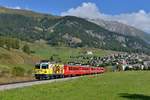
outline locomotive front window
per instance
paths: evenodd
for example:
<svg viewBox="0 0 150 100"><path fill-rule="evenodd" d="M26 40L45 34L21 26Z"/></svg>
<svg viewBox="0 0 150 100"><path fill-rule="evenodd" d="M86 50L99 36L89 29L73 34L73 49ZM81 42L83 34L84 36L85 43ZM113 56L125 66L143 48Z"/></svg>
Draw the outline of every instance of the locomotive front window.
<svg viewBox="0 0 150 100"><path fill-rule="evenodd" d="M42 64L42 69L48 69L48 64Z"/></svg>
<svg viewBox="0 0 150 100"><path fill-rule="evenodd" d="M38 65L35 65L35 69L40 69L40 64L36 64Z"/></svg>

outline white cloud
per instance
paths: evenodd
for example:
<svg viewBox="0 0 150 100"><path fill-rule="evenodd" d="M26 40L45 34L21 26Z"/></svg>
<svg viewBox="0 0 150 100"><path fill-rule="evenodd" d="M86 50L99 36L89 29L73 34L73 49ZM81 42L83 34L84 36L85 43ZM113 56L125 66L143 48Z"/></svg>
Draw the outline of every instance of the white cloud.
<svg viewBox="0 0 150 100"><path fill-rule="evenodd" d="M81 17L94 18L98 18L100 15L99 10L95 4L93 3L89 3L91 2L87 3L84 3L80 6L76 8L72 8L65 12L62 12L61 14L62 16L69 15Z"/></svg>
<svg viewBox="0 0 150 100"><path fill-rule="evenodd" d="M125 13L117 15L110 15L101 13L97 6L96 5L96 4L88 2L89 3L84 3L80 6L76 8L72 8L65 12L63 12L62 11L61 16L64 16L69 15L76 16L84 18L89 18L93 19L94 18L98 18L108 20L118 21L124 23L135 27L150 33L150 13L148 13L143 10L142 9L137 12L129 13Z"/></svg>
<svg viewBox="0 0 150 100"><path fill-rule="evenodd" d="M22 10L20 9L25 10L31 10L31 9L27 7L25 8L23 8L19 6L12 7L8 6L4 6L7 8L14 9Z"/></svg>
<svg viewBox="0 0 150 100"><path fill-rule="evenodd" d="M15 9L23 9L21 7L17 6L15 7L13 8Z"/></svg>
<svg viewBox="0 0 150 100"><path fill-rule="evenodd" d="M146 13L144 10L140 10L137 12L125 14L115 15L114 16L108 15L103 18L105 19L113 20L117 21L130 25L145 31L150 33L150 13Z"/></svg>
<svg viewBox="0 0 150 100"><path fill-rule="evenodd" d="M6 6L6 8L15 9L22 9L20 6L10 7L11 6Z"/></svg>

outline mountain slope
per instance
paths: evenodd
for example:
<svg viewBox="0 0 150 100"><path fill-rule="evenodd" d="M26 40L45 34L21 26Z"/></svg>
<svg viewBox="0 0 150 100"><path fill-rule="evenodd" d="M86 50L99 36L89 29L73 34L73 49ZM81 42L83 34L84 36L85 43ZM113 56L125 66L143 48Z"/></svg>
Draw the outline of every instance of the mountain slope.
<svg viewBox="0 0 150 100"><path fill-rule="evenodd" d="M38 13L33 12L33 13L30 11L28 12L32 14L28 14L27 15L28 11L16 10L16 12L13 8L12 12L10 8L7 12L0 13L0 36L4 36L15 37L25 41L28 41L33 42L37 40L46 40L48 44L53 45L69 46L74 47L91 47L109 49L113 50L132 51L141 51L148 52L150 48L148 44L143 40L137 36L138 37L132 36L130 36L122 34L109 31L98 25L81 18L70 16L61 17L55 16L46 16L41 14L40 13L38 17ZM6 7L5 10L7 11ZM0 11L2 11L1 8Z"/></svg>
<svg viewBox="0 0 150 100"><path fill-rule="evenodd" d="M2 7L0 7L0 14L17 14L26 16L31 17L37 17L35 18L42 17L46 17L44 16L48 17L53 18L54 16L49 14L44 14L31 11L23 9L13 9ZM56 17L57 16L55 16L55 17Z"/></svg>
<svg viewBox="0 0 150 100"><path fill-rule="evenodd" d="M60 19L59 24L56 25L54 29L55 30L54 32L56 36L52 39L59 41L61 40L63 43L64 39L70 42L73 42L73 38L79 39L77 40L79 41L75 44L79 43L80 45L84 45L94 47L109 49L119 50L122 49L130 49L128 48L135 49L145 49L149 48L148 44L146 43L142 40L141 39L130 36L127 36L120 34L112 32L109 31L97 25L80 18L75 17L71 16L67 16ZM52 40L51 38L50 40ZM66 44L66 41L65 42Z"/></svg>
<svg viewBox="0 0 150 100"><path fill-rule="evenodd" d="M87 20L97 24L104 28L109 30L110 31L111 31L121 34L128 36L131 36L140 38L145 41L150 43L150 34L147 33L133 27L128 25L125 25L125 24L114 21L108 21L100 19L87 19Z"/></svg>

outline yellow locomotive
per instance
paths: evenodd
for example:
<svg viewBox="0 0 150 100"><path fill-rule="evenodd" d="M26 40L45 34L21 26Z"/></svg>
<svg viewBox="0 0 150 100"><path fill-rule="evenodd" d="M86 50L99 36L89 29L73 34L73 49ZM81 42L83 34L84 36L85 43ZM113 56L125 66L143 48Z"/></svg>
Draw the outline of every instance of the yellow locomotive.
<svg viewBox="0 0 150 100"><path fill-rule="evenodd" d="M37 79L51 79L61 77L63 77L64 71L64 67L63 69L64 65L62 64L53 64L49 62L41 62L37 64L36 63L34 70L36 80Z"/></svg>

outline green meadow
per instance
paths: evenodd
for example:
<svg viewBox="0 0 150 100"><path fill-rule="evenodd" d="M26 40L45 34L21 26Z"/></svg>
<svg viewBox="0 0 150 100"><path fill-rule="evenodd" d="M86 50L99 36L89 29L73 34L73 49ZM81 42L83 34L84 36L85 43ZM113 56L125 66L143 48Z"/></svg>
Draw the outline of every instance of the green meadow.
<svg viewBox="0 0 150 100"><path fill-rule="evenodd" d="M52 56L55 58L59 58L62 62L66 63L65 62L69 61L70 57L71 56L75 57L83 55L85 56L86 55L85 52L88 51L92 51L93 55L91 56L104 56L112 53L113 51L99 49L93 48L78 48L62 47L52 47L42 43L43 44L37 43L33 43L35 44L30 44L30 46L32 50L33 51L34 51L33 55L37 56L41 56L39 57L46 59L50 59L51 55Z"/></svg>
<svg viewBox="0 0 150 100"><path fill-rule="evenodd" d="M131 71L127 72L110 72L98 75L88 76L84 76L78 79L61 82L56 82L48 84L37 85L29 87L21 88L12 90L2 91L0 93L0 100L150 100L150 80L149 75L150 77L150 72L146 71Z"/></svg>

